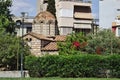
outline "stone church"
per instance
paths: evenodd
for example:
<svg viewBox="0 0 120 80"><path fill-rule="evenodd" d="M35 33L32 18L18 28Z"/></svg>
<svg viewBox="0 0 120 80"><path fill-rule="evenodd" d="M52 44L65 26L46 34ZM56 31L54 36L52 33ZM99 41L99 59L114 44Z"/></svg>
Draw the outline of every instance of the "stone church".
<svg viewBox="0 0 120 80"><path fill-rule="evenodd" d="M29 33L23 36L23 38L28 44L30 48L31 53L36 56L40 56L48 54L52 54L50 55L57 54L58 56L58 49L57 42L60 42L65 41L66 37L65 35L56 35L57 33L57 26L55 24L55 19L54 14L53 16L50 12L46 11L45 11L38 13L36 17L34 18L33 23L32 32Z"/></svg>
<svg viewBox="0 0 120 80"><path fill-rule="evenodd" d="M46 36L55 36L55 31L56 27L55 23L55 19L54 14L53 16L50 12L46 11L45 11L38 13L38 14L35 18L33 24L34 24L33 27L32 32L39 33L37 34L42 34Z"/></svg>

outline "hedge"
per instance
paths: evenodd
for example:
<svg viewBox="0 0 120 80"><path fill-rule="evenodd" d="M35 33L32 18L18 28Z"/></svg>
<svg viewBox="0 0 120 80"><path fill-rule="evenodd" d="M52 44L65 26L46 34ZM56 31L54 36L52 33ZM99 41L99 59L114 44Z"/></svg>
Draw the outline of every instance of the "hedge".
<svg viewBox="0 0 120 80"><path fill-rule="evenodd" d="M111 55L107 56L93 55L66 55L68 56L63 55L55 56L56 55L52 56L54 55L50 56L38 57L30 56L26 57L25 66L25 68L29 70L31 76L34 77L113 77L120 78L120 55Z"/></svg>

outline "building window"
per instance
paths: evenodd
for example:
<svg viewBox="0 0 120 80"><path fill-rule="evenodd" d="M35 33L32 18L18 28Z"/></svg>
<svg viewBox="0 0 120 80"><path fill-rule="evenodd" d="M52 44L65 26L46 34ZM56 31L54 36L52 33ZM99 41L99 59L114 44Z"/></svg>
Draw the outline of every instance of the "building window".
<svg viewBox="0 0 120 80"><path fill-rule="evenodd" d="M43 4L44 2L44 4L49 2L47 1L49 0L44 0Z"/></svg>
<svg viewBox="0 0 120 80"><path fill-rule="evenodd" d="M88 6L76 6L75 4L74 9L74 13L77 12L82 13L80 12L85 13L91 13L91 8Z"/></svg>
<svg viewBox="0 0 120 80"><path fill-rule="evenodd" d="M120 11L120 9L117 9L117 11Z"/></svg>
<svg viewBox="0 0 120 80"><path fill-rule="evenodd" d="M27 41L28 41L28 38L24 39Z"/></svg>
<svg viewBox="0 0 120 80"><path fill-rule="evenodd" d="M29 42L33 41L32 40L32 38L26 38L25 40Z"/></svg>
<svg viewBox="0 0 120 80"><path fill-rule="evenodd" d="M60 9L60 14L59 12L60 17L73 17L73 10L71 9Z"/></svg>
<svg viewBox="0 0 120 80"><path fill-rule="evenodd" d="M63 29L62 27L63 35L67 35L71 33L72 33L73 29L72 28L68 28L64 27Z"/></svg>
<svg viewBox="0 0 120 80"><path fill-rule="evenodd" d="M120 28L118 28L118 35L120 38Z"/></svg>
<svg viewBox="0 0 120 80"><path fill-rule="evenodd" d="M32 31L32 27L27 27L27 33L31 32Z"/></svg>

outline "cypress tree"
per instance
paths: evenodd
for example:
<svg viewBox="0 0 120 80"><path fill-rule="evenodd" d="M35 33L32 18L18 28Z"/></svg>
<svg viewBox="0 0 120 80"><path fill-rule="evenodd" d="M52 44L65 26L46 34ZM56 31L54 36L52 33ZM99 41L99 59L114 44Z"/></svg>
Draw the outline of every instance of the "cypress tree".
<svg viewBox="0 0 120 80"><path fill-rule="evenodd" d="M50 12L55 16L56 11L55 6L55 0L48 0L47 12L48 11Z"/></svg>

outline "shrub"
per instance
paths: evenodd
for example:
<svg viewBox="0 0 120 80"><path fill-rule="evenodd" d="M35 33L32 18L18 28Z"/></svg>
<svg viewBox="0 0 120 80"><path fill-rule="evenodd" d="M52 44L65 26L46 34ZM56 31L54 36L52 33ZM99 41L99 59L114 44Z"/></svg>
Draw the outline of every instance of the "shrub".
<svg viewBox="0 0 120 80"><path fill-rule="evenodd" d="M25 60L25 66L29 71L31 77L39 77L39 72L38 74L39 70L38 72L39 68L39 64L41 63L38 62L38 58L34 56L27 56Z"/></svg>
<svg viewBox="0 0 120 80"><path fill-rule="evenodd" d="M111 71L111 75L112 77L116 77L120 78L120 55L113 55L111 56L110 56L107 58L109 62L109 68Z"/></svg>
<svg viewBox="0 0 120 80"><path fill-rule="evenodd" d="M87 55L67 55L69 56L61 55L57 56L53 55L55 56L50 56L38 57L38 58L30 56L31 57L25 57L27 58L25 63L26 67L26 70L27 68L30 72L30 75L34 77L57 77L55 76L60 77L107 77L108 73L106 72L110 70L111 72L111 73L109 72L112 77L119 77L120 73L120 67L119 69L120 63L119 64L120 58L120 56L115 55L105 56L95 55L91 55L85 54Z"/></svg>

